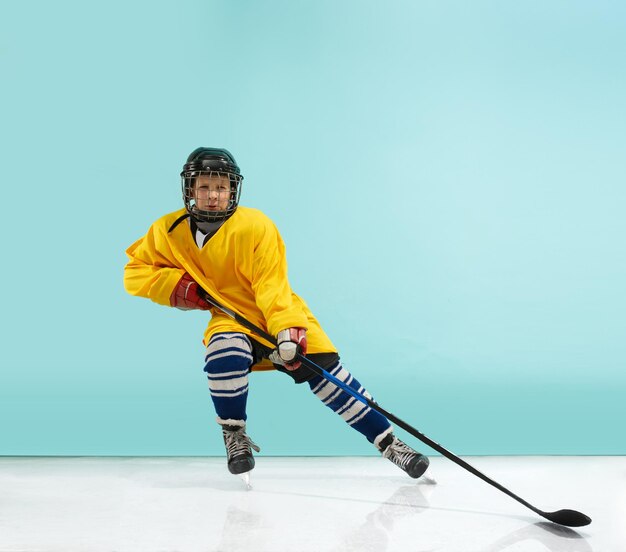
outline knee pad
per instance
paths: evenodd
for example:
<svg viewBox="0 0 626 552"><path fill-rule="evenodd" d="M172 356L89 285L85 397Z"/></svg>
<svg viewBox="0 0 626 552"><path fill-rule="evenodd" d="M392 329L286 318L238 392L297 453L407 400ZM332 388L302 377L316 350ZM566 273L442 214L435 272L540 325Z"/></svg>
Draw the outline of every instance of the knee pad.
<svg viewBox="0 0 626 552"><path fill-rule="evenodd" d="M218 333L212 337L207 347L204 370L207 374L209 389L218 417L225 420L232 419L245 421L246 417L246 404L248 392L248 375L252 362L252 357L250 341L243 333Z"/></svg>
<svg viewBox="0 0 626 552"><path fill-rule="evenodd" d="M206 350L204 370L211 379L214 376L222 377L235 376L240 376L246 374L253 362L252 346L247 336L242 333L220 333L214 335L211 339Z"/></svg>

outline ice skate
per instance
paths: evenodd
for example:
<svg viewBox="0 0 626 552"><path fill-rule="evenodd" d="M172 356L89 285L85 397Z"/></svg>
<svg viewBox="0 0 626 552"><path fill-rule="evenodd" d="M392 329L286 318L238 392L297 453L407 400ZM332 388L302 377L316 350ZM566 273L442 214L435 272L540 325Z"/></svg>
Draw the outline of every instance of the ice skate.
<svg viewBox="0 0 626 552"><path fill-rule="evenodd" d="M218 423L222 426L222 431L227 454L227 463L230 473L238 475L246 473L252 470L255 465L252 449L260 453L260 448L255 444L245 432L245 422L238 420L224 420L218 419ZM246 483L249 487L249 477Z"/></svg>
<svg viewBox="0 0 626 552"><path fill-rule="evenodd" d="M427 457L415 451L391 433L390 433L383 438L378 445L383 457L388 459L403 470L412 478L417 479L425 473L429 465L429 461Z"/></svg>

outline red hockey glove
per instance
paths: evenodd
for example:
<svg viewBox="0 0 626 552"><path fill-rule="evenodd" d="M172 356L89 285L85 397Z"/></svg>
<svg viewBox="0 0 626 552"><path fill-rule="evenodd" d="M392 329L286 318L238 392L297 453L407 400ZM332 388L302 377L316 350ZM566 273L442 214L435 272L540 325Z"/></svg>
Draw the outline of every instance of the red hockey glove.
<svg viewBox="0 0 626 552"><path fill-rule="evenodd" d="M297 354L306 355L307 345L306 332L305 328L296 328L283 329L279 332L277 337L278 347L278 354L287 369L293 371L301 366L301 361L294 361Z"/></svg>
<svg viewBox="0 0 626 552"><path fill-rule="evenodd" d="M204 292L193 278L187 272L181 278L174 289L170 297L170 302L171 306L184 310L198 309L203 310L209 310L211 307L203 297Z"/></svg>

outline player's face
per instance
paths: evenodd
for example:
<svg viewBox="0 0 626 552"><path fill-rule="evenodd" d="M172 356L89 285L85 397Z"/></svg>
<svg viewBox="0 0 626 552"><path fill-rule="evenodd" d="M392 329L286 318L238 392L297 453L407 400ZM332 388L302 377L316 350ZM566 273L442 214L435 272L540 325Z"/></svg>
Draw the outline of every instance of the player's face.
<svg viewBox="0 0 626 552"><path fill-rule="evenodd" d="M231 191L229 179L227 175L221 175L216 174L212 175L199 175L196 179L194 190L194 198L198 209L205 211L223 211L227 209L230 203Z"/></svg>

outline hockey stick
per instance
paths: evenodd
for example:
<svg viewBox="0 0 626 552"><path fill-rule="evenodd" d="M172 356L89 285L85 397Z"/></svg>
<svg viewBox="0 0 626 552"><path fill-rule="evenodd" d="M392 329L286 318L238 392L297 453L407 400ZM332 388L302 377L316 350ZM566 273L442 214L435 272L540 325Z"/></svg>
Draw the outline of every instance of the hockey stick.
<svg viewBox="0 0 626 552"><path fill-rule="evenodd" d="M410 425L389 412L373 401L362 395L303 355L298 354L296 359L316 374L326 379L347 393L381 414L394 423L447 458L514 499L536 513L552 522L565 526L574 527L584 526L591 523L591 518L580 512L569 509L563 509L552 512L546 512L539 509L487 476ZM254 333L274 346L278 345L275 338L234 311L223 306L206 293L206 301Z"/></svg>

